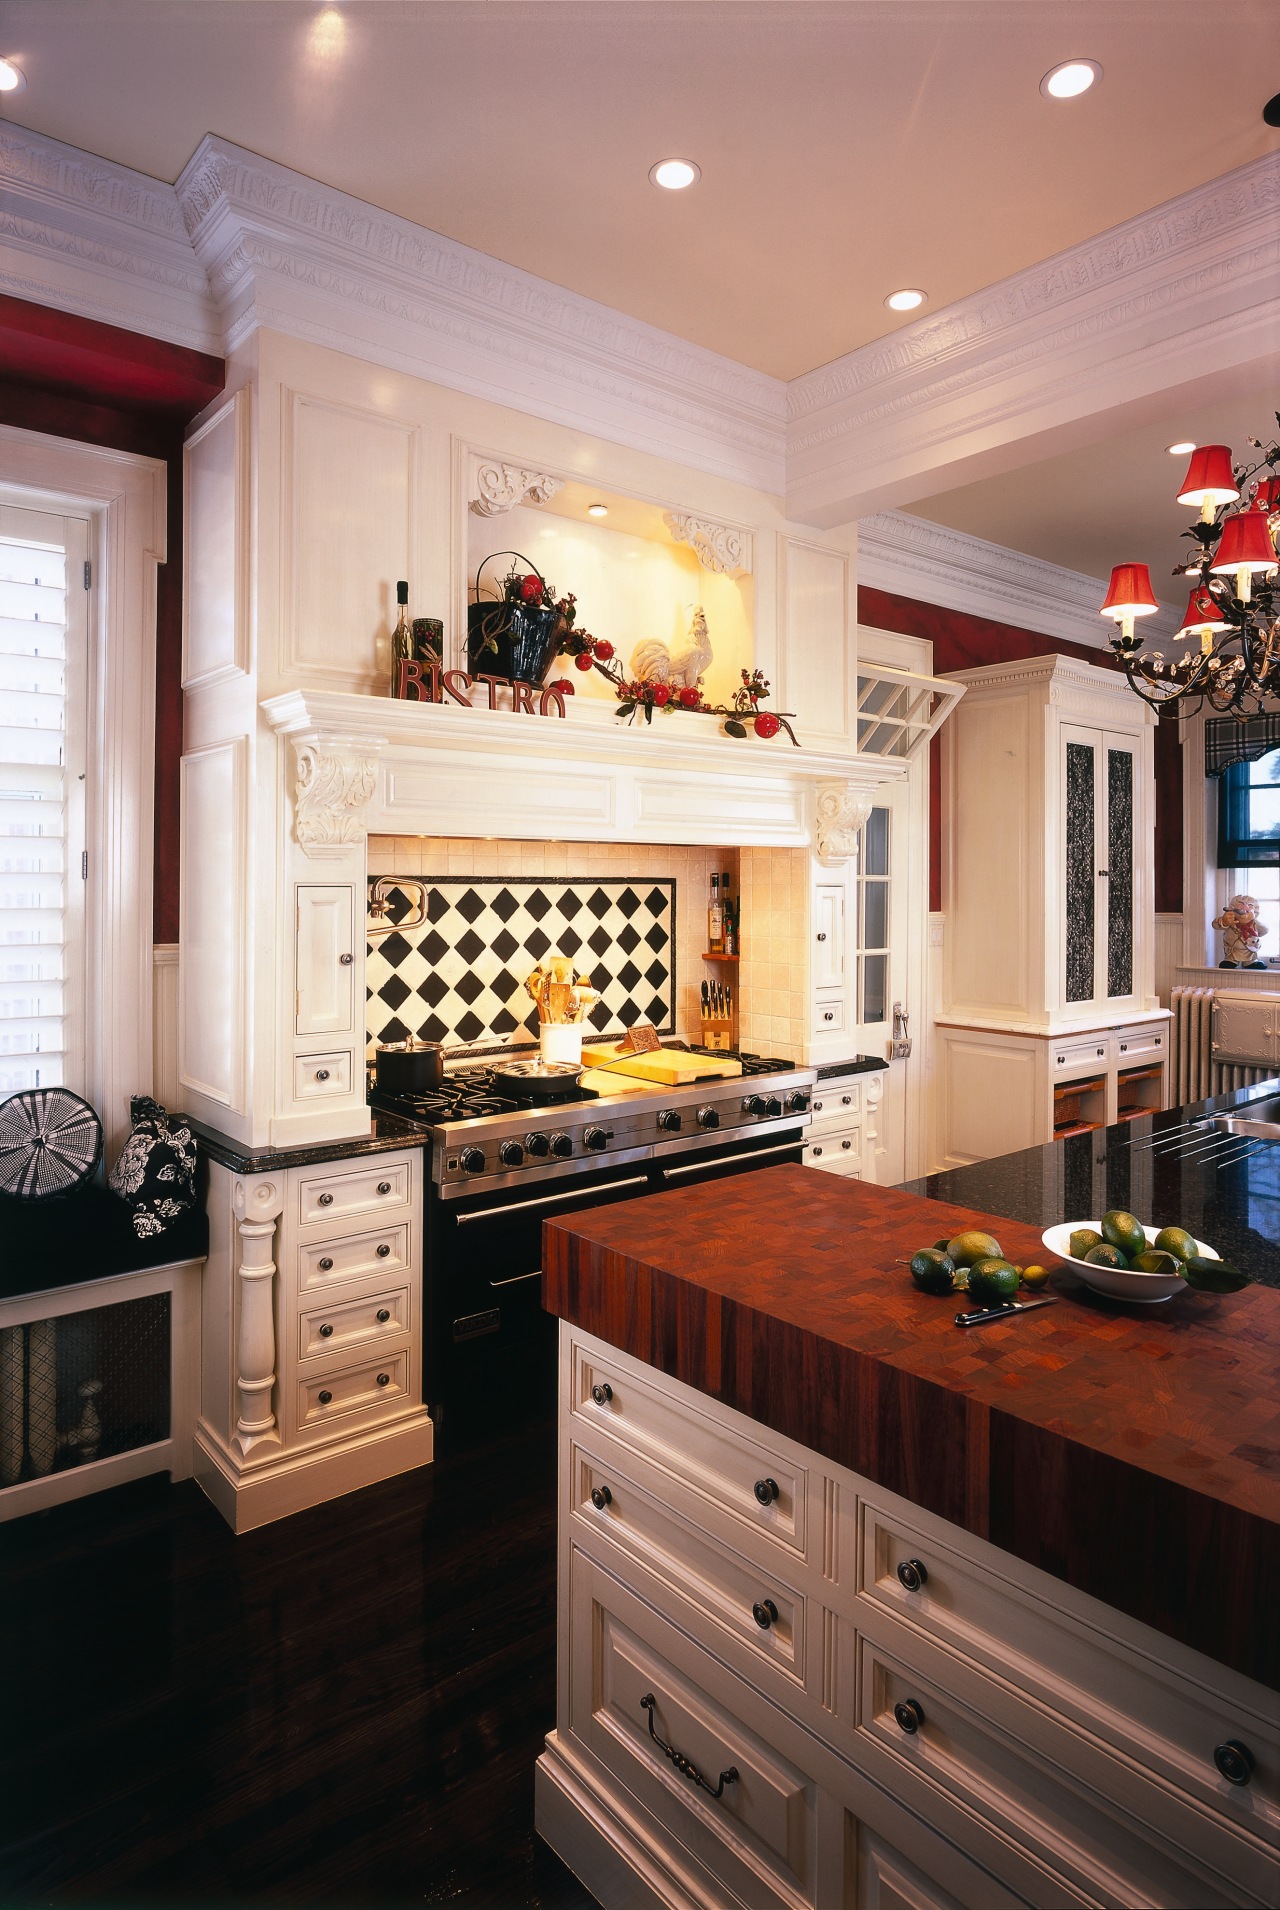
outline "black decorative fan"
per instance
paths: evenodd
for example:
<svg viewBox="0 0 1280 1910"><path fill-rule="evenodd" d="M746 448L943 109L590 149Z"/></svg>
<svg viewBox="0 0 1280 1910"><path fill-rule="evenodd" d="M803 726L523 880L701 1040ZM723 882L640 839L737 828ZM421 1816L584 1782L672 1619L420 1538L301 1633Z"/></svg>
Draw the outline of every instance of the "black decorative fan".
<svg viewBox="0 0 1280 1910"><path fill-rule="evenodd" d="M104 1146L101 1122L92 1106L69 1090L57 1087L22 1091L0 1104L0 1192L23 1199L39 1200L66 1193L92 1176Z"/></svg>

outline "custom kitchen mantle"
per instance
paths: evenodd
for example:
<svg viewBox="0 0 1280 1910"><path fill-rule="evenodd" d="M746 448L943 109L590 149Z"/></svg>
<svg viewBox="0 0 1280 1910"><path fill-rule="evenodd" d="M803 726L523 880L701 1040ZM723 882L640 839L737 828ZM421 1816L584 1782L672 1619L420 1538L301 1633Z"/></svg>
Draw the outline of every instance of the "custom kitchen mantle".
<svg viewBox="0 0 1280 1910"><path fill-rule="evenodd" d="M297 841L313 856L350 845L370 833L799 847L812 844L823 858L847 858L877 789L908 774L904 756L824 753L791 746L782 735L769 741L724 737L717 719L682 713L628 726L603 705L572 707L566 719L325 691L293 690L261 703L271 729L294 744Z"/></svg>
<svg viewBox="0 0 1280 1910"><path fill-rule="evenodd" d="M1065 1289L1054 1307L962 1334L952 1324L956 1303L917 1292L898 1257L969 1225L994 1230L1006 1251L1024 1263L1044 1255L1036 1228L906 1193L781 1167L722 1184L682 1190L546 1223L543 1303L567 1321L849 1469L1234 1669L1280 1689L1280 1481L1274 1434L1280 1360L1280 1294L1256 1287L1228 1297L1190 1293L1162 1308L1116 1308Z"/></svg>

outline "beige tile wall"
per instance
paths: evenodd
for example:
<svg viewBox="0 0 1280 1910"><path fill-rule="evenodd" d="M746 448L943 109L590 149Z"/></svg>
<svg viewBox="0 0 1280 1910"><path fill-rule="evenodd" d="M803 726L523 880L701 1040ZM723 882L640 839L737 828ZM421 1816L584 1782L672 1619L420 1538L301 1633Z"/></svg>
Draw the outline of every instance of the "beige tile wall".
<svg viewBox="0 0 1280 1910"><path fill-rule="evenodd" d="M735 893L740 893L739 850L645 845L542 843L437 838L370 836L368 868L371 877L386 874L414 875L627 876L637 880L663 876L676 881L676 1033L684 1038L699 1039L700 984L704 977L733 975L732 967L716 968L702 961L707 939L707 908L711 872L731 871ZM791 852L755 851L757 861L778 853L790 859ZM744 897L744 936L747 911Z"/></svg>
<svg viewBox="0 0 1280 1910"><path fill-rule="evenodd" d="M741 1045L748 1050L796 1059L806 1052L808 854L804 850L742 848L738 855L743 917L742 958L739 971L742 1012Z"/></svg>

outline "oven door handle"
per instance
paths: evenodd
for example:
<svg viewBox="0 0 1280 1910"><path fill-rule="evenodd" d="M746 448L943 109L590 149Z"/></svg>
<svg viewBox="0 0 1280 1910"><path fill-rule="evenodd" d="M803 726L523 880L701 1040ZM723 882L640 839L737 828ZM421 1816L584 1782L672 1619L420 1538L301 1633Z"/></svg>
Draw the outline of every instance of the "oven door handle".
<svg viewBox="0 0 1280 1910"><path fill-rule="evenodd" d="M693 1163L661 1169L663 1180L669 1180L745 1161L760 1162L778 1154L791 1152L802 1143L798 1140L759 1150L749 1150Z"/></svg>
<svg viewBox="0 0 1280 1910"><path fill-rule="evenodd" d="M491 1288L496 1290L529 1281L542 1279L542 1269L540 1268L527 1273L498 1280L490 1280L488 1284Z"/></svg>
<svg viewBox="0 0 1280 1910"><path fill-rule="evenodd" d="M565 1201L576 1201L580 1204L588 1196L581 1193L560 1192L454 1215L455 1223L458 1227L492 1219L503 1219L511 1215ZM649 1184L647 1175L637 1175L607 1183L607 1187L590 1191L615 1191L619 1189Z"/></svg>

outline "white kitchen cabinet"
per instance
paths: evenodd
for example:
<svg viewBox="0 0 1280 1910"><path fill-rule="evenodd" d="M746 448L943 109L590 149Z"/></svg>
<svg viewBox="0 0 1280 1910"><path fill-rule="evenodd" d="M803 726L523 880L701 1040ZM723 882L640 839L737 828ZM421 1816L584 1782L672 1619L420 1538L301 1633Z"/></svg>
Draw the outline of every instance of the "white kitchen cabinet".
<svg viewBox="0 0 1280 1910"><path fill-rule="evenodd" d="M296 953L297 975L296 1032L300 1038L352 1032L355 1026L357 955L354 885L299 883L296 890Z"/></svg>
<svg viewBox="0 0 1280 1910"><path fill-rule="evenodd" d="M560 1619L557 1721L537 1771L537 1827L605 1906L759 1906L763 1910L992 1910L1015 1905L1159 1905L1171 1910L1274 1903L1280 1868L1280 1735L1272 1693L575 1328L561 1323ZM1227 1784L1214 1765L1215 1744L1242 1741L1256 1759L1249 1785Z"/></svg>
<svg viewBox="0 0 1280 1910"><path fill-rule="evenodd" d="M876 1118L885 1085L886 1072L880 1070L843 1074L834 1069L822 1071L814 1090L811 1106L811 1124L805 1135L804 1165L869 1181L876 1180L877 1133Z"/></svg>
<svg viewBox="0 0 1280 1910"><path fill-rule="evenodd" d="M847 969L845 911L846 893L844 883L827 880L817 883L814 888L813 917L814 951L812 971L813 986L817 991L844 989Z"/></svg>

